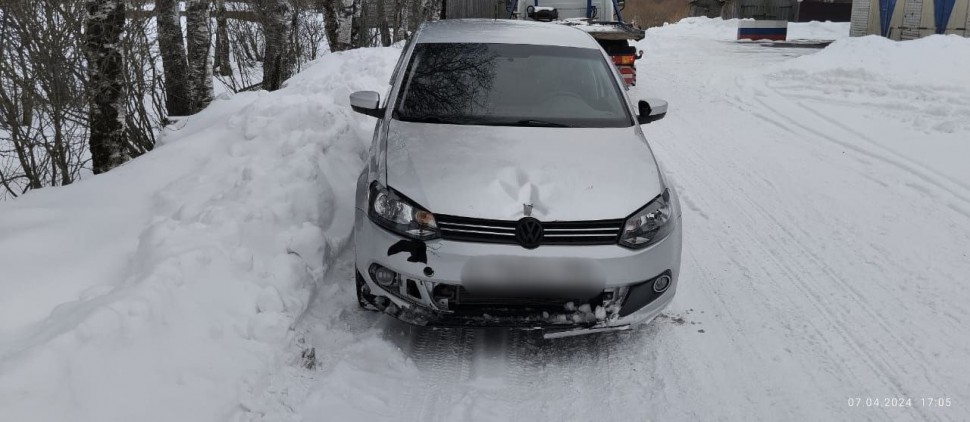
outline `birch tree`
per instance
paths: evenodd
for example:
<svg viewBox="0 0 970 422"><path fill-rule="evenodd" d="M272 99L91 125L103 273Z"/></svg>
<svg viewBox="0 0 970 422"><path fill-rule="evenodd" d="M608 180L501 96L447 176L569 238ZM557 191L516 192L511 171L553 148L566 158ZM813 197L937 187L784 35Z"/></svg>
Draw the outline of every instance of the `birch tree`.
<svg viewBox="0 0 970 422"><path fill-rule="evenodd" d="M164 73L164 83L166 94L166 108L169 115L180 116L186 116L192 114L194 108L192 103L191 88L191 81L189 74L188 62L184 44L184 39L180 21L180 9L178 0L156 0L155 8L158 30L158 40Z"/></svg>
<svg viewBox="0 0 970 422"><path fill-rule="evenodd" d="M126 149L127 131L124 114L126 109L126 93L124 81L124 65L121 47L121 37L125 24L125 0L86 0L85 7L87 12L84 35L87 64L89 112L88 116L89 134L89 146L92 159L92 169L95 174L106 172L128 161L130 157Z"/></svg>
<svg viewBox="0 0 970 422"><path fill-rule="evenodd" d="M213 96L212 73L212 62L210 58L212 35L209 19L210 15L210 0L191 0L187 2L186 15L188 40L187 53L190 96L192 101L192 112L199 112L212 101Z"/></svg>
<svg viewBox="0 0 970 422"><path fill-rule="evenodd" d="M284 81L293 75L297 61L293 37L298 17L293 6L287 0L254 0L257 11L261 16L261 22L265 42L263 58L263 77L262 86L264 90L273 91L279 89Z"/></svg>
<svg viewBox="0 0 970 422"><path fill-rule="evenodd" d="M354 17L359 0L326 0L324 4L326 32L331 51L343 51L352 48L353 22Z"/></svg>

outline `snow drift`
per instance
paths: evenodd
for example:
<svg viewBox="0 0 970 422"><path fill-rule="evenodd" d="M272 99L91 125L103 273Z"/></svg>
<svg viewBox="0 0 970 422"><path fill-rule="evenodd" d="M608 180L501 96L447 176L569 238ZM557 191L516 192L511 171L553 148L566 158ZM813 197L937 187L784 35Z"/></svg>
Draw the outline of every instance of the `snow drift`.
<svg viewBox="0 0 970 422"><path fill-rule="evenodd" d="M921 174L931 183L944 186L962 196L970 197L970 167L966 163L966 157L970 157L970 77L970 39L954 35L934 35L921 39L899 42L876 36L840 39L818 53L806 55L781 63L750 79L748 86L755 91L757 85L767 85L769 92L780 93L797 101L798 108L786 111L794 114L808 112L823 116L834 129L843 129L848 134L836 136L850 146L864 149Z"/></svg>
<svg viewBox="0 0 970 422"><path fill-rule="evenodd" d="M742 19L730 19L699 17L687 17L675 23L668 23L660 27L650 28L646 31L648 39L651 35L668 36L674 36L720 40L729 40L733 41L737 39L738 22ZM801 23L791 22L788 27L788 40L798 39L831 40L847 37L849 30L849 23L838 23L813 21Z"/></svg>
<svg viewBox="0 0 970 422"><path fill-rule="evenodd" d="M782 64L781 68L808 74L840 71L846 76L861 79L877 78L883 80L922 86L966 86L970 81L966 69L970 68L970 38L953 35L933 35L915 40L900 42L877 36L871 35L863 37L839 39L818 53L801 56Z"/></svg>
<svg viewBox="0 0 970 422"><path fill-rule="evenodd" d="M65 188L41 190L0 206L0 413L3 420L98 421L207 421L223 419L238 405L236 398L275 365L295 323L305 311L328 258L347 245L353 218L353 187L370 140L373 120L352 115L346 99L351 91L384 87L398 49L371 49L327 56L293 79L280 92L243 94L221 102L170 130L157 150L112 172Z"/></svg>

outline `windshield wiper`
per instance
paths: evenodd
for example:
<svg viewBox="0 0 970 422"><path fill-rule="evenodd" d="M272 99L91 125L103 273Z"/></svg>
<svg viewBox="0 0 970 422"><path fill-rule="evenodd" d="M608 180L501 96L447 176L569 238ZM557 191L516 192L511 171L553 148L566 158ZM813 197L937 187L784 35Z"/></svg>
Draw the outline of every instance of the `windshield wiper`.
<svg viewBox="0 0 970 422"><path fill-rule="evenodd" d="M519 120L510 125L520 126L533 127L571 127L565 124L547 121L542 120L530 119L524 120Z"/></svg>
<svg viewBox="0 0 970 422"><path fill-rule="evenodd" d="M483 118L452 116L410 116L406 117L400 116L399 119L404 121L422 123L445 124L468 125L503 126L542 127L571 127L568 125L549 121L534 119L527 119L515 121L495 121Z"/></svg>
<svg viewBox="0 0 970 422"><path fill-rule="evenodd" d="M477 119L470 118L452 117L424 116L418 116L416 117L412 117L400 118L400 120L411 122L423 123L446 124L468 125L478 123Z"/></svg>

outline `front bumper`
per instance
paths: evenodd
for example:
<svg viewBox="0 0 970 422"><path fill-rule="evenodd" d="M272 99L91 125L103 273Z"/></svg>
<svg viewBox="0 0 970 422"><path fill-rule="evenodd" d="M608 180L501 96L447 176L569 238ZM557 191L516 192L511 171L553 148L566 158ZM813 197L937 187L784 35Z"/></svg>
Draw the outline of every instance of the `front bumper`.
<svg viewBox="0 0 970 422"><path fill-rule="evenodd" d="M631 250L615 245L579 246L543 246L530 250L517 245L493 244L436 240L420 243L427 256L418 256L398 247L404 239L374 224L358 209L355 221L355 248L357 275L366 287L365 299L395 318L416 325L458 327L504 327L542 330L547 338L627 329L636 324L652 320L670 303L676 291L680 266L681 244L681 226L679 218L675 221L676 227L667 238L644 250ZM496 262L510 260L554 266L565 260L583 265L596 281L589 286L591 293L580 295L550 290L546 296L530 294L523 297L473 293L467 288L468 269L484 258ZM389 286L378 284L373 271L380 266L396 273L396 283ZM660 277L667 277L667 287L658 293L653 288Z"/></svg>

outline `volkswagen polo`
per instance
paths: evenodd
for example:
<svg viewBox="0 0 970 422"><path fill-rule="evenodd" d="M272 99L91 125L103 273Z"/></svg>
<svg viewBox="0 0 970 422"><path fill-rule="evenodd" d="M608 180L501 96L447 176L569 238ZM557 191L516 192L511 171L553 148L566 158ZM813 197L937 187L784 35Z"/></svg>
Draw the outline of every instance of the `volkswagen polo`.
<svg viewBox="0 0 970 422"><path fill-rule="evenodd" d="M382 311L410 324L461 327L507 327L542 330L546 338L624 329L654 319L671 301L677 288L681 251L681 212L676 191L657 163L640 126L665 117L668 104L660 100L630 98L608 56L587 33L566 26L503 20L450 20L425 24L404 47L384 98L373 90L353 93L349 100L354 111L378 118L368 160L357 184L355 225L356 291L361 308Z"/></svg>

